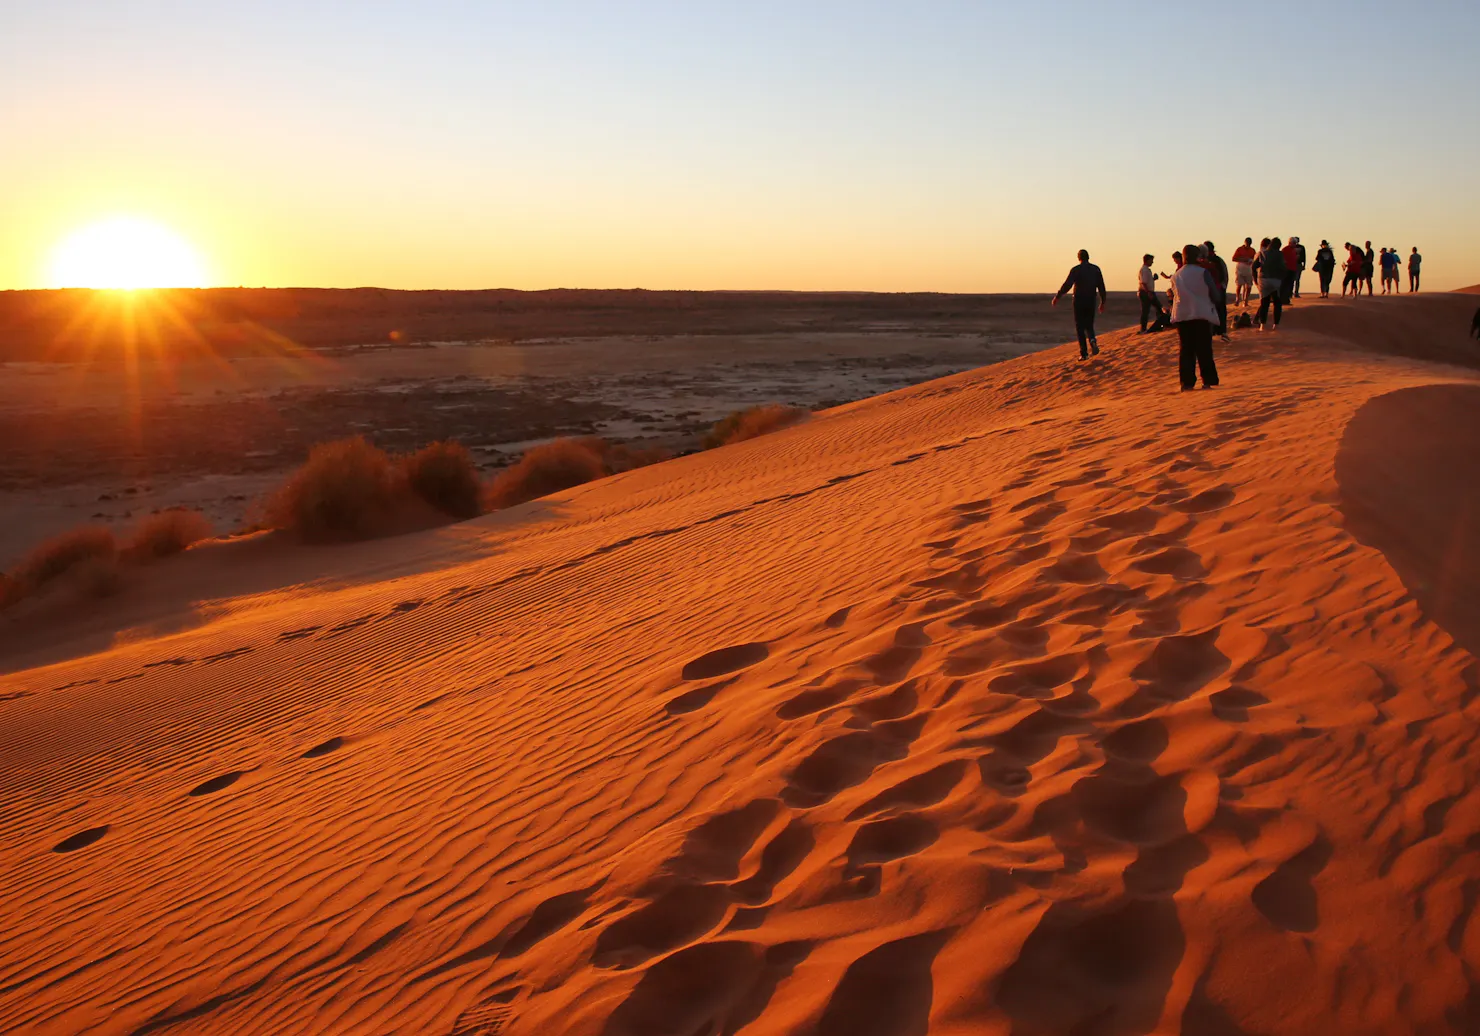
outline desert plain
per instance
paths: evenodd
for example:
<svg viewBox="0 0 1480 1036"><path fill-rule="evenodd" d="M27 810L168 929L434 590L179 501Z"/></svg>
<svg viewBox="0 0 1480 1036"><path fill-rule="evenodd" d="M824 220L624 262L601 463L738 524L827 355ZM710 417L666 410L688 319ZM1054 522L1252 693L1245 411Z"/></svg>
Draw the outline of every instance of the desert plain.
<svg viewBox="0 0 1480 1036"><path fill-rule="evenodd" d="M984 310L839 316L805 325L635 322L475 340L456 328L326 342L286 331L266 344L140 365L135 403L122 407L87 355L6 354L6 552L26 546L11 516L47 508L39 524L184 502L210 508L222 522L329 429L411 439L471 434L491 467L528 442L571 433L660 440L682 455L463 523L370 542L308 547L267 532L199 544L109 598L0 622L0 1031L33 1033L275 1033L636 1036L1437 1033L1480 1032L1480 798L1475 724L1480 718L1480 347L1465 336L1473 296L1298 303L1277 335L1238 331L1218 348L1221 388L1177 392L1174 335L1104 330L1101 355L1081 364L1042 296L990 327ZM747 442L683 455L683 443L717 415L761 399L814 408L810 420ZM161 423L154 439L107 433L144 413Z"/></svg>

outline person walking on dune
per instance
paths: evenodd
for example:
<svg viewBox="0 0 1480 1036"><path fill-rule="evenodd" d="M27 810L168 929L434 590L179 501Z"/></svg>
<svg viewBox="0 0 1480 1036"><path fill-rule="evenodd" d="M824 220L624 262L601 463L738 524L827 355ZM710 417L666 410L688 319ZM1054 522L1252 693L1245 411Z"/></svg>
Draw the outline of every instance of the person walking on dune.
<svg viewBox="0 0 1480 1036"><path fill-rule="evenodd" d="M1091 352L1098 355L1099 351L1095 329L1095 312L1103 312L1107 295L1104 279L1099 267L1089 262L1089 252L1081 248L1078 253L1079 264L1071 269L1065 281L1050 303L1056 307L1061 297L1072 289L1074 293L1074 315L1081 360L1087 359Z"/></svg>
<svg viewBox="0 0 1480 1036"><path fill-rule="evenodd" d="M1295 252L1296 263L1290 272L1293 284L1291 298L1299 298L1302 272L1307 268L1307 251L1298 236L1292 236L1290 240Z"/></svg>
<svg viewBox="0 0 1480 1036"><path fill-rule="evenodd" d="M1313 267L1320 279L1320 298L1329 298L1329 290L1334 273L1336 263L1334 253L1328 241L1323 239L1317 253Z"/></svg>
<svg viewBox="0 0 1480 1036"><path fill-rule="evenodd" d="M1247 306L1251 297L1254 283L1253 262L1257 255L1250 237L1246 237L1241 245L1231 254L1235 267L1235 301L1242 309Z"/></svg>
<svg viewBox="0 0 1480 1036"><path fill-rule="evenodd" d="M1275 331L1282 320L1282 302L1283 282L1286 275L1286 269L1280 238L1269 238L1269 245L1261 254L1261 277L1260 282L1261 300L1255 319L1256 331ZM1265 323L1272 305L1273 311L1273 324Z"/></svg>
<svg viewBox="0 0 1480 1036"><path fill-rule="evenodd" d="M1420 273L1422 258L1416 246L1414 246L1408 260L1408 269L1410 285L1410 293L1415 293L1419 291Z"/></svg>
<svg viewBox="0 0 1480 1036"><path fill-rule="evenodd" d="M1148 325L1152 310L1156 315L1155 325L1150 330L1159 332L1166 324L1166 315L1163 309L1155 286L1158 278L1152 267L1154 256L1146 253L1143 257L1143 264L1138 273L1138 294L1140 305L1140 334L1148 333Z"/></svg>
<svg viewBox="0 0 1480 1036"><path fill-rule="evenodd" d="M1370 240L1365 243L1365 250L1362 267L1362 281L1366 285L1368 297L1373 296L1373 280L1375 272L1375 254Z"/></svg>
<svg viewBox="0 0 1480 1036"><path fill-rule="evenodd" d="M1211 272L1201 264L1198 246L1190 244L1183 248L1184 265L1173 277L1175 296L1172 319L1179 336L1179 376L1182 390L1187 391L1196 387L1199 373L1205 390L1220 384L1213 354L1213 333L1219 319L1214 299L1220 291Z"/></svg>

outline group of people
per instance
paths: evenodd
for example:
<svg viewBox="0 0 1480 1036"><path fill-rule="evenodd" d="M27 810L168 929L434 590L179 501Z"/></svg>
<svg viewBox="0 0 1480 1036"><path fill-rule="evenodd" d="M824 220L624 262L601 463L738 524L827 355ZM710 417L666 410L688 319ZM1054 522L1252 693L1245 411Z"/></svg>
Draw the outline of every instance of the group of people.
<svg viewBox="0 0 1480 1036"><path fill-rule="evenodd" d="M1218 376L1212 350L1215 333L1227 342L1229 268L1210 240L1172 253L1176 269L1171 275L1154 271L1155 256L1146 254L1138 274L1141 334L1176 326L1180 341L1179 380L1184 391L1195 389L1200 375L1204 389L1218 386ZM1233 252L1235 303L1246 310L1257 283L1260 303L1252 320L1241 314L1241 326L1252 326L1259 331L1275 331L1281 322L1283 309L1298 298L1308 255L1298 236L1292 236L1287 244L1277 237L1263 239L1256 250L1250 237ZM1079 250L1078 260L1051 301L1054 306L1071 291L1081 361L1100 353L1095 330L1095 315L1104 310L1107 294L1102 270L1090 262L1088 250ZM1385 294L1397 291L1402 259L1395 248L1384 248L1375 256L1369 240L1364 251L1348 242L1344 290L1359 294L1363 282L1371 296L1373 272L1380 264ZM1327 298L1336 267L1335 251L1323 239L1311 267L1319 277L1321 298ZM1410 292L1418 292L1422 258L1415 246L1408 260ZM1167 307L1163 307L1156 285L1161 278L1169 281ZM1476 332L1480 337L1480 317L1477 313Z"/></svg>
<svg viewBox="0 0 1480 1036"><path fill-rule="evenodd" d="M1369 239L1362 248L1350 242L1343 244L1347 257L1342 264L1345 274L1343 282L1343 295L1361 296L1364 284L1368 296L1374 295L1373 282L1374 274L1380 271L1383 287L1382 294L1401 293L1401 272L1404 262L1397 248L1382 248L1375 255ZM1422 257L1415 245L1407 258L1410 293L1416 293L1420 287ZM1327 270L1334 272L1335 260L1333 252L1327 260ZM1323 284L1328 286L1332 275L1328 272L1323 278ZM1332 250L1322 242L1328 253Z"/></svg>

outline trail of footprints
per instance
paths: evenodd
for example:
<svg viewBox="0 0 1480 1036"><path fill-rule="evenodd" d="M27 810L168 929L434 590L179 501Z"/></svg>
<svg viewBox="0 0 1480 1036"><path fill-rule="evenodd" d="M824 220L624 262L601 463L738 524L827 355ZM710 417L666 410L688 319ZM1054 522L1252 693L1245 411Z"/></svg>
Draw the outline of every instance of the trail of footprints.
<svg viewBox="0 0 1480 1036"><path fill-rule="evenodd" d="M958 565L924 580L906 603L924 617L898 624L889 644L796 690L774 708L778 719L824 735L785 770L779 792L704 817L633 901L610 902L576 930L597 929L589 958L597 968L642 973L602 1030L609 1036L670 1031L675 1003L690 1004L683 1031L732 1033L762 1015L778 987L816 948L806 940L767 945L745 938L774 911L881 894L889 864L930 850L947 825L931 811L951 810L951 825L989 835L979 851L996 859L1050 843L1062 858L1004 868L1010 883L1042 888L1087 866L1085 845L1125 854L1124 889L1108 903L1067 900L1049 908L1003 978L1000 1005L1009 1015L1043 1031L1067 1031L1093 1020L1112 1020L1117 1031L1156 1023L1142 991L1164 988L1182 959L1174 895L1188 872L1209 858L1201 830L1218 821L1256 830L1261 819L1238 816L1235 791L1207 769L1161 775L1154 766L1171 739L1158 711L1204 693L1213 716L1241 724L1268 700L1240 685L1278 645L1221 628L1184 633L1177 620L1179 594L1198 587L1205 565L1184 543L1189 519L1225 508L1238 492L1225 484L1193 492L1167 480L1152 502L1094 517L1079 549L1035 554L1040 573L999 599L985 597L994 549L961 549L959 532L925 544ZM939 930L889 942L854 961L844 972L819 1019L820 1036L922 1031L931 1010L929 964L953 933ZM1309 932L1317 909L1311 883L1330 853L1318 832L1306 848L1277 867L1254 888L1253 905L1281 929ZM690 687L668 700L664 711L675 717L704 708L749 669L769 659L772 645L758 642L728 646L690 661L680 675ZM1149 645L1118 696L1103 697L1108 656L1092 634L1073 647L1050 653L1050 626L1078 622L1093 626L1123 616L1136 618L1130 634ZM843 814L851 832L839 860L810 862L818 845L811 817L886 767L899 768L902 776ZM499 951L501 958L517 956L586 914L595 888L542 903ZM1064 513L1052 490L1013 504L1006 513L1021 516L1018 552L1038 546L1038 530ZM1129 543L1128 568L1171 580L1135 588L1116 582L1089 553L1116 542ZM1073 781L1027 810L1018 808L1041 763L1062 757ZM907 773L913 747L931 723L954 723L955 738L927 769ZM952 509L952 528L967 530L992 518L994 503L983 498ZM1260 760L1252 750L1222 767L1227 779ZM826 629L845 628L850 608L829 615ZM1064 982L1064 960L1085 971L1082 981ZM931 648L940 664L924 673L917 666ZM1109 474L1093 468L1066 486ZM950 633L947 643L933 644L931 627ZM498 1005L518 1007L521 989Z"/></svg>

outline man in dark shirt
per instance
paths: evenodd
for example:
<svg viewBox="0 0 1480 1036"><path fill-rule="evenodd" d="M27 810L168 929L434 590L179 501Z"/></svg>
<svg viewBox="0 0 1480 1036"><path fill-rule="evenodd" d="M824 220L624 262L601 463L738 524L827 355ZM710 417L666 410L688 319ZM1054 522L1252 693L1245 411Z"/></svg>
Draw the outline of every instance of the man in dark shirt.
<svg viewBox="0 0 1480 1036"><path fill-rule="evenodd" d="M1103 312L1107 294L1102 273L1099 267L1089 262L1089 252L1081 248L1078 253L1079 264L1071 269L1065 281L1050 303L1056 307L1060 298L1072 288L1074 293L1074 313L1081 360L1099 352L1095 330L1095 315L1097 311Z"/></svg>
<svg viewBox="0 0 1480 1036"><path fill-rule="evenodd" d="M1366 286L1368 297L1373 296L1373 279L1375 268L1375 254L1370 241L1366 241L1364 261L1362 268L1362 279ZM1358 292L1360 295L1360 284Z"/></svg>

